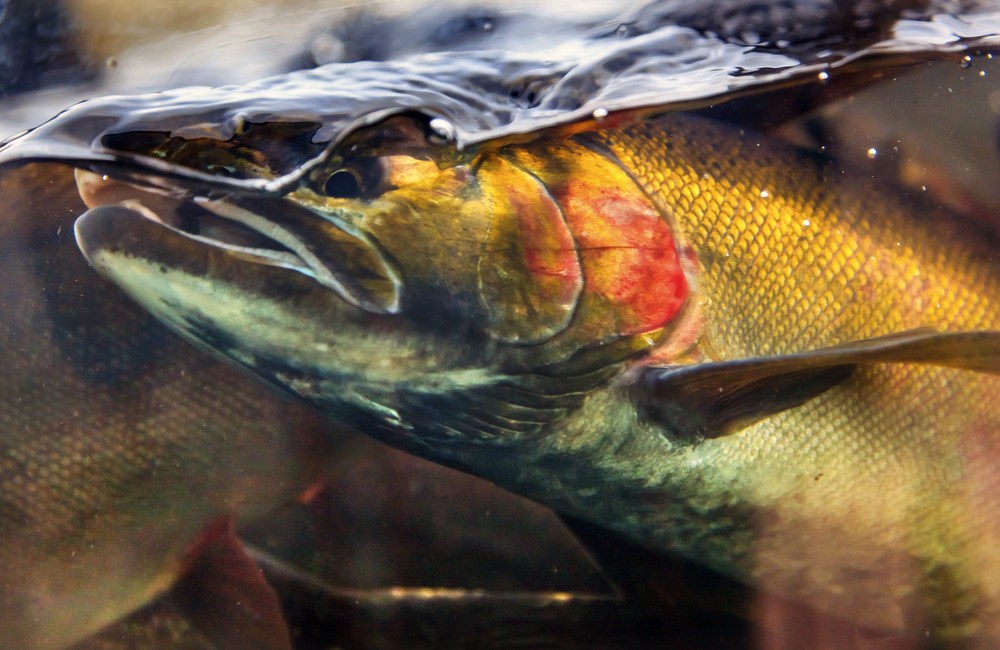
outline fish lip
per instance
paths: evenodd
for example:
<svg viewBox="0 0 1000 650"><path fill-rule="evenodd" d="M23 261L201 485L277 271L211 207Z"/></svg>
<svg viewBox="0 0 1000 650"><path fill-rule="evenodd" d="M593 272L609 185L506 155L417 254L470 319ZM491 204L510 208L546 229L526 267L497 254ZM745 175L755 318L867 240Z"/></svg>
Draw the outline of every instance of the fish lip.
<svg viewBox="0 0 1000 650"><path fill-rule="evenodd" d="M382 270L387 274L390 281L396 288L388 302L377 303L360 296L339 279L337 273L316 254L312 252L303 238L290 229L265 216L228 199L203 199L195 196L193 203L222 218L231 220L273 241L289 250L292 258L303 263L290 268L312 277L320 284L334 291L347 301L364 310L382 314L399 314L401 301L399 288L403 285L398 271L381 256ZM252 257L263 257L266 263L275 264L276 260L268 249L243 249L236 251ZM331 221L332 217L320 215L310 209L309 214L319 220ZM212 239L198 239L213 245L218 245ZM347 224L339 224L342 229Z"/></svg>
<svg viewBox="0 0 1000 650"><path fill-rule="evenodd" d="M111 180L108 175L99 174L89 170L78 168L74 170L78 191L87 208L115 205L126 208L139 215L162 226L183 237L238 254L243 257L259 263L285 267L308 275L312 272L304 260L290 252L284 252L260 247L242 246L216 238L208 237L190 232L175 224L175 220L167 218L166 210L175 210L185 203L190 203L222 218L226 217L210 209L215 202L196 196L189 196L184 193L167 193L149 186L137 186L126 180ZM101 197L110 190L112 194L125 196Z"/></svg>
<svg viewBox="0 0 1000 650"><path fill-rule="evenodd" d="M388 301L375 301L368 299L339 280L336 272L317 255L312 253L302 237L265 216L245 207L232 197L213 198L184 191L164 191L160 186L136 185L130 180L116 178L118 194L128 187L134 192L121 200L102 201L88 184L99 176L102 182L108 180L108 175L100 175L90 170L76 171L78 189L86 205L91 208L103 206L120 206L185 238L226 252L250 263L284 268L308 276L352 306L373 313L390 315L399 313L401 280L398 272L384 259L382 269L388 276L389 281L397 287ZM209 214L256 234L277 245L283 250L236 244L217 238L189 232L163 213L168 210L176 211L184 204L192 205ZM86 244L78 233L78 245L87 257Z"/></svg>

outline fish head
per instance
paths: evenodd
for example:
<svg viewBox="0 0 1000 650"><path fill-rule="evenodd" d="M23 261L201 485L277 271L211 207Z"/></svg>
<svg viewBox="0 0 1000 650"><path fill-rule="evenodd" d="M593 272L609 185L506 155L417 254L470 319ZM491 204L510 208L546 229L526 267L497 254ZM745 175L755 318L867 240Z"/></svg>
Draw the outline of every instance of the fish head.
<svg viewBox="0 0 1000 650"><path fill-rule="evenodd" d="M468 428L442 421L439 412L466 413L475 408L498 408L496 400L543 376L552 379L559 392L578 396L654 345L683 309L687 292L685 271L667 222L642 191L607 157L572 139L508 142L466 150L455 147L426 115L398 114L350 134L308 165L296 169L296 182L275 192L194 185L157 174L143 182L78 171L78 185L90 211L76 223L77 240L92 265L183 336L359 427L391 430L389 437L426 438L427 429L447 430L443 435L480 439L489 430L501 437L517 437L526 422L513 418L498 431L471 415ZM281 174L258 149L251 155L223 146L204 158L212 168L272 181ZM197 152L176 142L165 149L197 158ZM546 407L546 415L528 418L535 426L560 409Z"/></svg>

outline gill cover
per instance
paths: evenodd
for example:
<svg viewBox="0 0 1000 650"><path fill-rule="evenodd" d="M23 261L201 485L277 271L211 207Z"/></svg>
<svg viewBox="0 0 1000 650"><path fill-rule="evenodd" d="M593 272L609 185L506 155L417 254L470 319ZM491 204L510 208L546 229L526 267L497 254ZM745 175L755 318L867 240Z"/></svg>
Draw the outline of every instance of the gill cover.
<svg viewBox="0 0 1000 650"><path fill-rule="evenodd" d="M678 246L670 224L650 198L611 156L586 145L586 140L555 136L529 144L501 149L499 155L543 184L555 208L559 210L580 266L555 271L564 275L578 272L584 282L577 302L575 319L548 347L559 355L567 355L578 349L632 339L631 351L651 345L661 330L675 319L683 307L690 290ZM527 253L535 246L546 250L532 231L537 220L532 213L521 210L517 218L521 225L520 236L527 243ZM508 317L516 317L516 313L508 307Z"/></svg>
<svg viewBox="0 0 1000 650"><path fill-rule="evenodd" d="M562 131L536 134L528 141L492 141L465 152L433 140L429 117L409 112L355 132L332 151L328 164L312 173L310 184L287 198L339 222L352 224L392 260L404 283L401 313L424 311L429 322L472 322L488 339L506 345L516 364L534 366L562 362L582 349L627 341L614 361L653 344L659 332L679 314L690 290L671 225L650 198L611 156Z"/></svg>

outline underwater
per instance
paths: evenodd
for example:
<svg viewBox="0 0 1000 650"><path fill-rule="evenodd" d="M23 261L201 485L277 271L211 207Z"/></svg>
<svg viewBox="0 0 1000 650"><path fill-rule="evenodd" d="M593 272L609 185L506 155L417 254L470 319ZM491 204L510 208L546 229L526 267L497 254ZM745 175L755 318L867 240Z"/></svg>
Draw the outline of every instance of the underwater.
<svg viewBox="0 0 1000 650"><path fill-rule="evenodd" d="M127 4L112 0L8 0L0 5L0 481L0 635L10 647L89 650L120 648L991 648L1000 643L1000 124L1000 3L993 1L656 0L630 3L454 2L389 1L363 5L315 0Z"/></svg>

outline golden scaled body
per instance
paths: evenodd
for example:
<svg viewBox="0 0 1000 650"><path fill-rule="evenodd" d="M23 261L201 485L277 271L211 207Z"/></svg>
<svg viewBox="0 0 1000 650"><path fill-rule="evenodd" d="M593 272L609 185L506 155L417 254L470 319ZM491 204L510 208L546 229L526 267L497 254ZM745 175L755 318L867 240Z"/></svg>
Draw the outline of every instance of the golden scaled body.
<svg viewBox="0 0 1000 650"><path fill-rule="evenodd" d="M828 609L886 627L902 624L970 631L989 629L1000 604L1000 379L994 376L925 365L883 364L862 368L851 380L810 401L729 436L707 440L690 450L680 468L699 476L700 489L745 502L757 516L751 577ZM694 260L692 307L700 311L704 326L695 352L705 361L790 353L924 327L945 331L1000 329L1000 267L996 259L996 239L976 226L915 201L902 202L893 188L845 175L830 163L762 141L759 136L720 130L701 120L670 119L596 133L592 138L617 158L660 207Z"/></svg>

